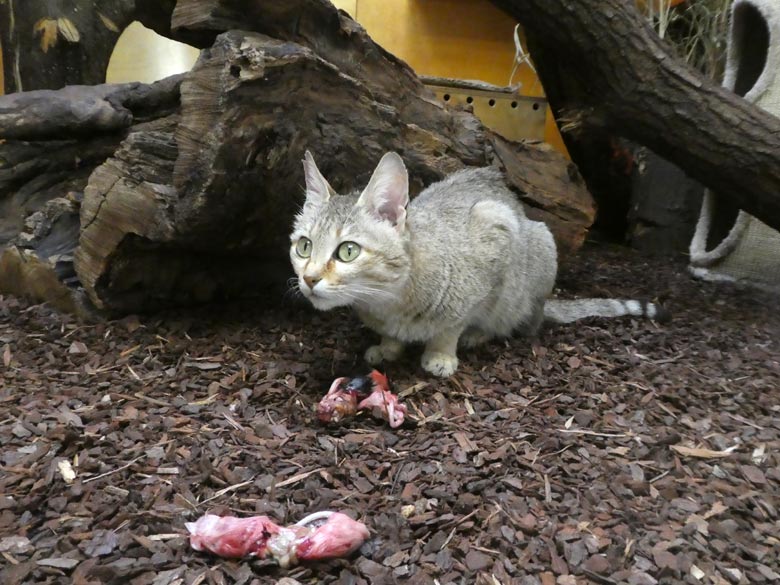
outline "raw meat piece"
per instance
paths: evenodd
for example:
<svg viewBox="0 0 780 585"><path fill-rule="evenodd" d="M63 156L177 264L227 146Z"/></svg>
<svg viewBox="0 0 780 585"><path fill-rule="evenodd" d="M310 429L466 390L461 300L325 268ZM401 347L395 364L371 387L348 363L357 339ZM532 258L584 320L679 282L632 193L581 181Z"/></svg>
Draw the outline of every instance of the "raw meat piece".
<svg viewBox="0 0 780 585"><path fill-rule="evenodd" d="M361 546L364 541L368 538L369 534L367 527L362 523L354 520L345 514L334 513L329 516L325 522L313 530L304 538L298 541L296 547L297 557L302 560L317 560L345 556ZM313 515L302 521L313 520Z"/></svg>
<svg viewBox="0 0 780 585"><path fill-rule="evenodd" d="M344 419L355 415L357 411L357 406L359 398L357 391L353 389L347 390L345 386L349 379L345 377L335 379L328 392L318 405L317 410L317 415L319 420L324 423L337 423Z"/></svg>
<svg viewBox="0 0 780 585"><path fill-rule="evenodd" d="M192 548L199 551L205 550L222 557L235 558L254 556L261 558L271 557L284 567L295 564L300 560L318 560L345 556L359 547L370 536L367 527L342 513L332 512L320 512L308 516L292 527L283 527L276 524L265 515L245 518L223 517L207 514L193 523L186 523Z"/></svg>
<svg viewBox="0 0 780 585"><path fill-rule="evenodd" d="M272 536L279 533L282 528L265 516L261 516L242 518L228 516L224 517L206 514L193 523L186 523L185 527L190 531L190 543L193 549L200 551L208 551L218 556L229 558L241 558L247 556L257 556L265 559L267 552L268 539Z"/></svg>
<svg viewBox="0 0 780 585"><path fill-rule="evenodd" d="M405 415L407 411L406 406L398 402L398 397L387 389L377 386L372 393L358 404L358 410L372 408L372 413L375 417L386 419L392 428L397 428L403 424Z"/></svg>
<svg viewBox="0 0 780 585"><path fill-rule="evenodd" d="M388 421L391 427L396 428L403 424L405 415L407 411L405 405L399 403L397 396L390 391L389 382L386 376L374 370L367 376L349 379L345 377L337 378L332 384L328 392L318 405L317 411L318 419L324 423L337 423L344 419L355 415L359 410L370 409L375 417Z"/></svg>

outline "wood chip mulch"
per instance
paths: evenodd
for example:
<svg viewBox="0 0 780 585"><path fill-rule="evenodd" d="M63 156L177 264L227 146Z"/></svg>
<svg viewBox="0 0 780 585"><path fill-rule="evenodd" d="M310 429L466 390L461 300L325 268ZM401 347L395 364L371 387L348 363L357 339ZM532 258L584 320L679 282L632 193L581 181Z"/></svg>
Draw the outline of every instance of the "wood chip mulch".
<svg viewBox="0 0 780 585"><path fill-rule="evenodd" d="M373 338L349 312L316 313L288 297L280 297L263 310L246 306L185 312L86 325L48 309L8 297L0 299L0 583L129 583L133 585L291 583L412 583L543 584L768 583L780 580L780 301L769 294L694 281L686 273L684 260L649 259L623 249L591 245L560 278L562 295L660 297L674 315L667 325L629 318L546 328L536 340L517 338L461 354L461 370L449 380L430 379L419 367L419 348L386 370L415 420L395 431L367 414L332 429L318 425L312 411L334 377L367 372L359 357ZM290 523L323 508L344 511L368 524L372 538L352 557L283 570L263 560L228 561L192 551L184 535L184 523L208 512L242 515L267 514L278 523Z"/></svg>

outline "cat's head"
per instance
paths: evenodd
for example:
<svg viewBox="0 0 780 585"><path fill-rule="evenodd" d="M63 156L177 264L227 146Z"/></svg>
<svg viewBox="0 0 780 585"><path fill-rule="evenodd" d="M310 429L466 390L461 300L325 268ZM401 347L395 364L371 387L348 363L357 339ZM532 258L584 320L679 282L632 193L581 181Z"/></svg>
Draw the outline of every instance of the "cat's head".
<svg viewBox="0 0 780 585"><path fill-rule="evenodd" d="M319 171L311 154L307 150L303 162L306 185L306 199L302 210L296 217L291 238L290 256L301 293L318 309L327 310L340 306L356 305L364 307L380 305L396 299L409 274L409 258L407 250L406 209L408 202L408 175L402 159L395 153L388 153L383 156L365 189L360 194L338 195Z"/></svg>

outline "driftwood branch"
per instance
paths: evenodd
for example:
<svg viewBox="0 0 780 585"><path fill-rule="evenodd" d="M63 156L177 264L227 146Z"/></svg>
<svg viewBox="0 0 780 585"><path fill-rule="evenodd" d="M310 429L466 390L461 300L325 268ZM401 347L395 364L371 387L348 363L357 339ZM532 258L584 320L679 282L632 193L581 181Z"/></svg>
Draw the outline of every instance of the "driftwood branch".
<svg viewBox="0 0 780 585"><path fill-rule="evenodd" d="M632 2L620 0L603 0L596 5L588 0L493 0L521 22L526 32L529 48L553 110L563 129L583 136L601 132L622 136L647 147L676 164L692 177L727 197L735 204L771 226L780 229L780 119L708 80L670 54L663 42L643 20Z"/></svg>
<svg viewBox="0 0 780 585"><path fill-rule="evenodd" d="M182 76L173 76L158 83L150 85L140 83L108 84L89 86L68 86L59 90L40 90L11 94L3 97L0 103L0 138L7 139L42 140L60 139L81 135L112 132L127 128L133 123L143 121L145 113L152 112L154 117L159 117L178 108L178 87Z"/></svg>

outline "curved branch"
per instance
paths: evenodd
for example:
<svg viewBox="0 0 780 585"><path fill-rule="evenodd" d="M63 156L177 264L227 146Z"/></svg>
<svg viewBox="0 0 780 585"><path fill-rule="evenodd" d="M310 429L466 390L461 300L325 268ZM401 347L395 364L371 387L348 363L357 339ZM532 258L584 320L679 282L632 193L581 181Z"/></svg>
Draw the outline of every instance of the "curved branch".
<svg viewBox="0 0 780 585"><path fill-rule="evenodd" d="M692 177L727 197L737 205L774 228L780 229L780 119L708 80L670 54L662 41L645 22L631 2L623 0L602 0L597 3L587 0L492 0L523 24L531 53L557 119L570 121L568 130L586 132L591 124L644 145L676 164Z"/></svg>

